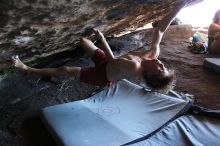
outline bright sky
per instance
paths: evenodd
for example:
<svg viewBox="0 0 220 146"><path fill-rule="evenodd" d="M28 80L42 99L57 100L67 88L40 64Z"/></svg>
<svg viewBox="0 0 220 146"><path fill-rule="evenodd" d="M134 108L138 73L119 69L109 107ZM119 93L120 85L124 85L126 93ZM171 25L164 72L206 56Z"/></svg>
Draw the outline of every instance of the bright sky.
<svg viewBox="0 0 220 146"><path fill-rule="evenodd" d="M212 22L212 18L213 18L215 13L219 8L220 10L220 0L205 0L195 5L188 7L185 8L181 10L177 16L184 24L191 24L196 27L208 27L211 22Z"/></svg>

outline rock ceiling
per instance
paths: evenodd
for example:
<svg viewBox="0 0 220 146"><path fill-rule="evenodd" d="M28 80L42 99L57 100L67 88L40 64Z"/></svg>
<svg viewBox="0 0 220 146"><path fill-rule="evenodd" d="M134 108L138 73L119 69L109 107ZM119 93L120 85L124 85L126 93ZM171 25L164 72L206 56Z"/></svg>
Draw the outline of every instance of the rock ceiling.
<svg viewBox="0 0 220 146"><path fill-rule="evenodd" d="M10 56L17 54L25 61L30 61L66 50L73 49L78 45L79 39L83 32L89 28L95 27L99 29L107 36L111 36L115 34L119 34L124 31L132 30L145 25L148 23L156 21L169 12L176 4L179 0L103 0L18 0L0 0L0 19L1 17L0 26L0 69L10 66Z"/></svg>

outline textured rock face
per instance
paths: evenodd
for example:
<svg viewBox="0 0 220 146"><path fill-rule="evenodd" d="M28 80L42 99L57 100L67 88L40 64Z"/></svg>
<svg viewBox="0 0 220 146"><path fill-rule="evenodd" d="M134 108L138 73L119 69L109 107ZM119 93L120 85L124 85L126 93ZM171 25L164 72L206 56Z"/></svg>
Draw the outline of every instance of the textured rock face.
<svg viewBox="0 0 220 146"><path fill-rule="evenodd" d="M73 49L78 45L80 35L88 28L95 27L103 31L106 36L110 36L114 34L118 34L123 31L129 30L133 30L148 23L159 19L173 8L178 0L110 0L18 0L0 0L0 19L1 17L0 26L0 69L7 67L10 63L10 56L17 54L21 57L22 60L29 61L37 59L35 58L43 57L66 50Z"/></svg>

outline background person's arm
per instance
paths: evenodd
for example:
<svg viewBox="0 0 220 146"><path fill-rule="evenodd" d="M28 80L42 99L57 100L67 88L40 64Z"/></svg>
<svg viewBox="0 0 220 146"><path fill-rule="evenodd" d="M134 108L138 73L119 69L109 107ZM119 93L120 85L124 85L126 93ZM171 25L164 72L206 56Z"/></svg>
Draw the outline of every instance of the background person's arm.
<svg viewBox="0 0 220 146"><path fill-rule="evenodd" d="M211 24L212 30L219 32L220 32L220 25L215 23L213 23Z"/></svg>

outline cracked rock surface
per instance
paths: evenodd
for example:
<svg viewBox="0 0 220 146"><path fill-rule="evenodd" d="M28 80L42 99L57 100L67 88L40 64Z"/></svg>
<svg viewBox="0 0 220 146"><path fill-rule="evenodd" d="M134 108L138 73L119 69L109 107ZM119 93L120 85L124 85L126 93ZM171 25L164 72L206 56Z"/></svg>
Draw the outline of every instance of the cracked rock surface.
<svg viewBox="0 0 220 146"><path fill-rule="evenodd" d="M0 19L1 17L0 26L0 70L10 66L10 56L17 54L26 62L31 61L67 50L74 50L78 44L80 36L88 29L94 27L99 29L107 36L111 36L126 31L135 29L154 21L158 20L170 11L176 4L179 0L110 0L49 0L0 0Z"/></svg>

